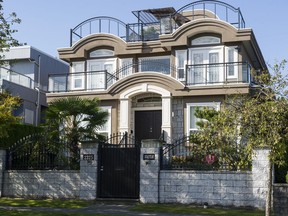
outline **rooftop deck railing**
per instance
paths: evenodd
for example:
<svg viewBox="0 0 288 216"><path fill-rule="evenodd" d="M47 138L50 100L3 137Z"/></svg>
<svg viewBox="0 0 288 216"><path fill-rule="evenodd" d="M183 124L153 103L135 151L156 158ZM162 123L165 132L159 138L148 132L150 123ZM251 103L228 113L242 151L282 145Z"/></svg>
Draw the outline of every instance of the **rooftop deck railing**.
<svg viewBox="0 0 288 216"><path fill-rule="evenodd" d="M165 15L164 17L156 17L153 22L145 22L141 21L141 17L138 17L138 23L127 24L116 18L105 16L94 17L86 20L79 24L74 28L70 30L70 46L71 46L83 37L93 34L100 33L105 33L112 34L121 38L127 42L141 41L158 40L160 34L169 34L186 22L197 19L211 17L213 14L213 18L222 20L229 23L239 29L245 28L245 22L240 9L223 2L215 0L204 0L200 1L197 1L186 5L174 13ZM188 17L179 22L179 15L183 15L185 13ZM154 21L158 19L158 23Z"/></svg>
<svg viewBox="0 0 288 216"><path fill-rule="evenodd" d="M31 89L35 89L34 88L35 85L34 80L27 76L20 73L16 72L4 67L0 67L0 83L2 83L2 80L6 80L17 84Z"/></svg>
<svg viewBox="0 0 288 216"><path fill-rule="evenodd" d="M185 12L191 12L189 14L192 20L198 19L201 18L206 18L213 14L215 19L219 19L231 24L232 25L239 29L244 28L245 28L245 21L241 12L240 8L236 8L224 2L219 1L215 0L203 0L201 1L196 1L192 3L186 5L181 8L177 11L176 11L174 15L178 14L176 13L182 14ZM210 13L210 15L207 14Z"/></svg>

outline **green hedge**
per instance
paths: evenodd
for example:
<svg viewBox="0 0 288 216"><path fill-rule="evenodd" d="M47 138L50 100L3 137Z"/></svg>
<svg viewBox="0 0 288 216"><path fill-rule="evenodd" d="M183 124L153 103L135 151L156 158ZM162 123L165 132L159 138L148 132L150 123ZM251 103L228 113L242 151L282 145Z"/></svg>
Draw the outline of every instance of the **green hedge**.
<svg viewBox="0 0 288 216"><path fill-rule="evenodd" d="M32 125L16 124L14 125L13 125L9 131L9 136L5 138L0 138L0 149L6 149L22 138L32 134L38 133L43 131L43 128L37 127Z"/></svg>

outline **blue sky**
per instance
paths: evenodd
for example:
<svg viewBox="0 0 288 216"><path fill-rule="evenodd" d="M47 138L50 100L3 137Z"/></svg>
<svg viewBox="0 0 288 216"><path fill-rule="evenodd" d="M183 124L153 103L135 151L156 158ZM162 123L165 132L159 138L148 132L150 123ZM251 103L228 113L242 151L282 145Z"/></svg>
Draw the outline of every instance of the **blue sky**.
<svg viewBox="0 0 288 216"><path fill-rule="evenodd" d="M191 0L4 0L4 8L6 13L11 12L16 12L18 17L22 19L22 23L16 27L19 32L13 36L21 42L35 47L53 56L58 57L57 48L69 47L69 30L88 18L99 16L111 16L119 19L127 23L132 23L137 21L131 11L144 9L164 7L174 7L176 10L192 2ZM288 19L288 0L222 0L236 8L240 7L242 13L246 23L246 27L252 28L267 63L272 65L277 61L284 59L288 59L288 45L287 41L288 31L287 23Z"/></svg>

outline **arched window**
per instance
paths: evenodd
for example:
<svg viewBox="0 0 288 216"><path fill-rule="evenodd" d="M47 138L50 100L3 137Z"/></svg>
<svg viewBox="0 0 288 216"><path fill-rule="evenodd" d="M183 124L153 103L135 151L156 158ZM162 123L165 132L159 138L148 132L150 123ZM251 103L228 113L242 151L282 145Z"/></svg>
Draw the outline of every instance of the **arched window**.
<svg viewBox="0 0 288 216"><path fill-rule="evenodd" d="M200 36L202 37L198 37L194 39L191 41L191 45L203 45L216 44L220 44L220 42L221 42L219 37L211 36Z"/></svg>
<svg viewBox="0 0 288 216"><path fill-rule="evenodd" d="M114 51L107 49L97 49L97 50L90 52L90 56L91 58L96 57L107 57L114 56Z"/></svg>

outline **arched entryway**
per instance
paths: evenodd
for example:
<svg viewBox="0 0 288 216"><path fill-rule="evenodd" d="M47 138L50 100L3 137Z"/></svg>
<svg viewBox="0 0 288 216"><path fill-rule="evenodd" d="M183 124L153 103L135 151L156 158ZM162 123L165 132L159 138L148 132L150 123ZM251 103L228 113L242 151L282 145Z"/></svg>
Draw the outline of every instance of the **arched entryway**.
<svg viewBox="0 0 288 216"><path fill-rule="evenodd" d="M120 132L131 131L135 132L137 137L137 134L140 139L156 139L160 138L161 132L164 131L164 139L167 140L171 138L171 95L169 91L158 86L151 84L144 83L144 84L130 88L124 91L120 96ZM135 106L132 101L137 101L141 103L141 99L143 99L143 106ZM155 99L155 101L146 102L144 101L150 99L151 100ZM160 131L159 128L160 124L161 126Z"/></svg>

